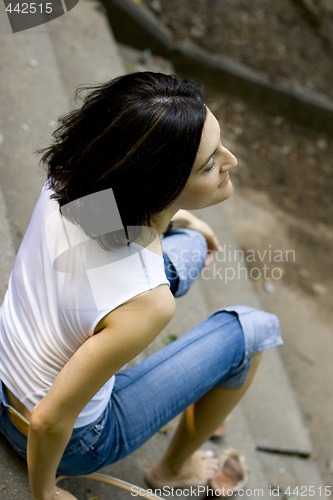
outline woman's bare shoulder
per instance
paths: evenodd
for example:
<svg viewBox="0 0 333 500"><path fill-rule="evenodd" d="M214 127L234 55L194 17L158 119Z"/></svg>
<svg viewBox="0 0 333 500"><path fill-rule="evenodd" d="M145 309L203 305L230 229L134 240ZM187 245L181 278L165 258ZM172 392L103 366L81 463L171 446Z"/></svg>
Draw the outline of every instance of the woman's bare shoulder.
<svg viewBox="0 0 333 500"><path fill-rule="evenodd" d="M146 318L150 316L150 320L160 323L162 321L168 323L173 317L175 310L175 300L168 285L163 284L153 289L149 290L134 297L130 300L124 303L104 316L97 325L94 333L97 333L103 329L109 327L115 323L119 318L123 318L123 314L138 315L138 319L142 319L143 314Z"/></svg>

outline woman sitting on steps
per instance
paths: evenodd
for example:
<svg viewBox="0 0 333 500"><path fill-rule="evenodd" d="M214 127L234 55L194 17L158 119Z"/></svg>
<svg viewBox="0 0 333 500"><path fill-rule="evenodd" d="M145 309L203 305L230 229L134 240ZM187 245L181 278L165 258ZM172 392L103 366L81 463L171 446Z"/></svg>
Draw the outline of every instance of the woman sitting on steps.
<svg viewBox="0 0 333 500"><path fill-rule="evenodd" d="M34 500L69 499L76 497L56 485L56 474L77 475L90 473L121 459L139 447L171 419L183 412L179 425L161 461L144 474L150 487L222 484L218 478L229 476L232 489L242 480L243 470L232 477L238 458L230 455L221 477L221 462L211 453L200 449L237 404L249 386L258 364L260 352L281 343L278 321L272 314L246 307L235 306L219 310L163 349L130 368L125 365L144 350L166 326L174 314L176 298L186 293L212 253L219 250L219 243L212 229L189 211L221 203L232 195L231 171L237 164L235 156L224 146L218 121L205 104L202 88L193 82L160 73L143 72L126 75L90 89L84 98L83 105L61 119L52 145L44 151L43 161L47 168L47 182L43 188L15 261L6 295L0 311L0 376L2 384L0 411L0 430L15 450L27 460L31 492Z"/></svg>

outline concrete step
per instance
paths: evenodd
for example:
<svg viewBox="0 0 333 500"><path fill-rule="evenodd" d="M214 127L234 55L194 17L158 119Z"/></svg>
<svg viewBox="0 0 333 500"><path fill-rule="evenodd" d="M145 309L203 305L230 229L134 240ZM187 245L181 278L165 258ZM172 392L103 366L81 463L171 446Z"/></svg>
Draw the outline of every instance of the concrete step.
<svg viewBox="0 0 333 500"><path fill-rule="evenodd" d="M38 149L47 146L49 142L49 138L54 126L54 122L59 113L64 112L67 107L64 90L59 74L50 37L46 30L42 26L15 34L7 33L1 33L0 69L3 73L0 83L0 99L1 113L0 132L3 138L1 146L0 169L0 183L7 209L9 225L15 249L17 249L29 221L31 213L45 178L45 173L38 169L39 158L33 153Z"/></svg>
<svg viewBox="0 0 333 500"><path fill-rule="evenodd" d="M0 304L2 301L2 299L6 291L12 263L13 263L15 256L15 252L12 241L8 221L6 208L4 198L0 187L0 218L1 222L0 229L0 278Z"/></svg>
<svg viewBox="0 0 333 500"><path fill-rule="evenodd" d="M124 67L109 24L105 15L103 6L100 2L93 0L80 0L76 7L66 14L47 25L60 74L66 93L72 106L75 90L80 84L97 84L111 79L124 73Z"/></svg>

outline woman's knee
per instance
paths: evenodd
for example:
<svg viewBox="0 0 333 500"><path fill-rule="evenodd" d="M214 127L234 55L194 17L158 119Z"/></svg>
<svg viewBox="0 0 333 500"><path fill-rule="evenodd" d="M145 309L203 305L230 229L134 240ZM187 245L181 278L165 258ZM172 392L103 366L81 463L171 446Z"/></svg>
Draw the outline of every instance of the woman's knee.
<svg viewBox="0 0 333 500"><path fill-rule="evenodd" d="M181 229L170 232L163 240L162 243L166 268L166 274L174 289L172 290L175 296L178 297L185 294L194 282L198 279L205 264L207 253L207 244L203 235L196 231L185 229Z"/></svg>
<svg viewBox="0 0 333 500"><path fill-rule="evenodd" d="M260 364L262 357L263 352L257 352L252 355L252 358L250 364L245 382L245 386L246 386L250 385L257 370Z"/></svg>

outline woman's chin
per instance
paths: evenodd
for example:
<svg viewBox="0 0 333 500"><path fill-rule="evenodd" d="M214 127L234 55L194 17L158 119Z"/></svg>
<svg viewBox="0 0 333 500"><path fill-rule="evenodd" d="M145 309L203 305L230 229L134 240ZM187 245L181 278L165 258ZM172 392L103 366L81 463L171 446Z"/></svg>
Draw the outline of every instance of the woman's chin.
<svg viewBox="0 0 333 500"><path fill-rule="evenodd" d="M230 198L234 191L234 188L232 182L229 180L228 184L222 188L221 189L221 193L220 200L221 202L225 201L229 198Z"/></svg>

